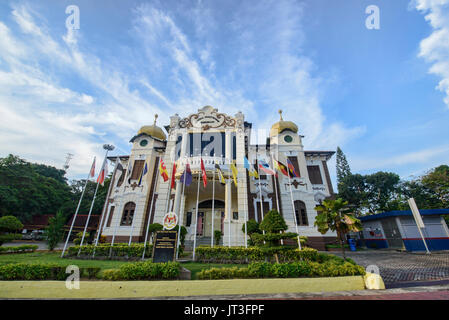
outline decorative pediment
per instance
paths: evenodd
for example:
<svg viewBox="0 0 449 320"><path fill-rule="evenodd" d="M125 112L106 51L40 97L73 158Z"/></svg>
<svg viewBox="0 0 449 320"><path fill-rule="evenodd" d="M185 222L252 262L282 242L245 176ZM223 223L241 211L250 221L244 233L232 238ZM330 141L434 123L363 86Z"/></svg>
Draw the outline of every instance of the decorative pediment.
<svg viewBox="0 0 449 320"><path fill-rule="evenodd" d="M210 106L206 106L198 110L198 113L189 115L189 116L179 121L179 128L201 128L202 131L218 128L235 128L237 122L235 118L222 113L219 113L218 110Z"/></svg>

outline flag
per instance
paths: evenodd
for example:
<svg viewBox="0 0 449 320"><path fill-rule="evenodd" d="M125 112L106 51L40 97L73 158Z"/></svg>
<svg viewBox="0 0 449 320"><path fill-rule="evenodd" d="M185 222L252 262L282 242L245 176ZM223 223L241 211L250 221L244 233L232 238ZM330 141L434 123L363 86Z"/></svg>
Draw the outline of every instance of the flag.
<svg viewBox="0 0 449 320"><path fill-rule="evenodd" d="M182 175L181 176L180 181L186 185L186 186L190 186L190 183L191 185L193 179L192 176L190 168L190 166L187 162L186 167Z"/></svg>
<svg viewBox="0 0 449 320"><path fill-rule="evenodd" d="M123 173L124 169L119 159L117 157L118 164L116 164L116 171L120 171L121 172L120 177L119 175L116 179L118 180L116 181L120 180L121 176L125 173L124 172Z"/></svg>
<svg viewBox="0 0 449 320"><path fill-rule="evenodd" d="M218 178L219 182L223 185L225 185L225 180L223 174L219 165L217 164L215 164L215 168L216 168L218 174Z"/></svg>
<svg viewBox="0 0 449 320"><path fill-rule="evenodd" d="M159 165L159 169L160 173L164 180L164 182L167 182L169 178L168 175L168 171L167 173L166 167L162 159L161 157Z"/></svg>
<svg viewBox="0 0 449 320"><path fill-rule="evenodd" d="M175 186L175 182L176 166L176 162L175 164L174 162L172 171L171 184L171 188L172 190Z"/></svg>
<svg viewBox="0 0 449 320"><path fill-rule="evenodd" d="M128 170L127 174L128 180L128 184L132 183L131 182L131 176L133 168L131 162L129 162Z"/></svg>
<svg viewBox="0 0 449 320"><path fill-rule="evenodd" d="M204 164L202 158L201 159L201 168L203 183L204 188L206 188L207 182L207 176Z"/></svg>
<svg viewBox="0 0 449 320"><path fill-rule="evenodd" d="M235 186L238 187L237 182L237 178L238 172L236 167L233 161L230 165L232 171L233 179Z"/></svg>
<svg viewBox="0 0 449 320"><path fill-rule="evenodd" d="M295 169L292 163L288 158L287 161L289 172L291 177L299 177L299 176L295 170Z"/></svg>
<svg viewBox="0 0 449 320"><path fill-rule="evenodd" d="M254 168L249 162L245 155L244 160L244 167L248 170L248 174L251 176L255 177L257 180L259 177L259 176L257 172Z"/></svg>
<svg viewBox="0 0 449 320"><path fill-rule="evenodd" d="M267 174L270 175L276 175L276 172L272 169L269 166L264 160L259 160L259 168Z"/></svg>
<svg viewBox="0 0 449 320"><path fill-rule="evenodd" d="M145 163L144 168L140 177L138 185L140 186L142 181L143 176L148 172L147 162L145 160Z"/></svg>
<svg viewBox="0 0 449 320"><path fill-rule="evenodd" d="M96 158L95 156L91 167L91 169L89 175L89 177L94 177L95 175L95 164Z"/></svg>
<svg viewBox="0 0 449 320"><path fill-rule="evenodd" d="M289 175L288 170L287 172L287 167L283 164L277 160L273 159L273 161L275 169L276 169L282 172L282 174L283 174L288 177Z"/></svg>
<svg viewBox="0 0 449 320"><path fill-rule="evenodd" d="M97 183L99 183L103 186L104 185L105 177L106 177L108 173L107 160L105 160L103 164L102 168L97 179Z"/></svg>

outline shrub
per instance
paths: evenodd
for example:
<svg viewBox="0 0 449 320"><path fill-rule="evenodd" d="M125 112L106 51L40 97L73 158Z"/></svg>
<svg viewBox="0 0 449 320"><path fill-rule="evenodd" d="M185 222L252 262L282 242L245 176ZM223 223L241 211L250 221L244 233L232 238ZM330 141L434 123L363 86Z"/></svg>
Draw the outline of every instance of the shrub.
<svg viewBox="0 0 449 320"><path fill-rule="evenodd" d="M65 280L69 275L66 271L66 266L60 266L52 264L31 264L19 263L17 264L9 264L0 266L0 280ZM87 268L80 268L80 277L87 277L91 279L97 277L100 270L100 267L91 267Z"/></svg>
<svg viewBox="0 0 449 320"><path fill-rule="evenodd" d="M0 247L0 253L16 253L33 252L38 249L38 245L20 245L22 246L10 247Z"/></svg>
<svg viewBox="0 0 449 320"><path fill-rule="evenodd" d="M19 219L14 216L9 215L11 216L4 216L0 218L0 231L7 232L14 232L23 229L23 225Z"/></svg>
<svg viewBox="0 0 449 320"><path fill-rule="evenodd" d="M222 232L219 230L215 230L214 233L214 237L215 245L219 245L220 240L222 236Z"/></svg>
<svg viewBox="0 0 449 320"><path fill-rule="evenodd" d="M65 219L64 215L62 211L58 211L55 217L51 217L49 220L49 223L44 232L45 238L47 242L48 249L51 251L56 247L58 243L62 240L64 233L63 226L64 228Z"/></svg>
<svg viewBox="0 0 449 320"><path fill-rule="evenodd" d="M0 235L0 246L4 243L10 242L14 240L20 240L22 239L22 235L20 234L3 234L5 235Z"/></svg>
<svg viewBox="0 0 449 320"><path fill-rule="evenodd" d="M93 256L95 250L95 257L109 257L110 253L112 257L139 258L141 258L143 253L144 247L144 243L137 243L129 245L124 243L117 243L112 246L112 251L110 244L100 244L95 247L95 245L82 245L80 255L83 256ZM73 256L77 256L80 246L73 246L68 248L67 257ZM150 258L152 255L152 244L147 244L145 251L145 258Z"/></svg>
<svg viewBox="0 0 449 320"><path fill-rule="evenodd" d="M337 264L332 262L320 263L308 261L302 261L293 263L274 264L266 262L258 262L249 264L247 268L239 268L235 267L231 268L213 268L200 271L197 275L198 279L202 280L207 279L222 279L245 278L286 278L309 277L332 277L343 276L364 275L365 271L363 267L346 262L342 264Z"/></svg>
<svg viewBox="0 0 449 320"><path fill-rule="evenodd" d="M101 277L105 280L117 281L118 280L149 280L172 279L177 279L180 274L180 264L175 262L159 263L153 263L148 261L146 262L142 262L128 263L121 265L119 269L114 269L104 270Z"/></svg>
<svg viewBox="0 0 449 320"><path fill-rule="evenodd" d="M276 247L227 247L219 246L213 247L199 246L194 250L198 261L203 262L226 263L242 263L262 261L271 261L274 259L274 255L277 254L279 262L287 262L303 260L316 261L318 258L318 254L317 250L310 248L304 248L300 250L295 247L284 246Z"/></svg>

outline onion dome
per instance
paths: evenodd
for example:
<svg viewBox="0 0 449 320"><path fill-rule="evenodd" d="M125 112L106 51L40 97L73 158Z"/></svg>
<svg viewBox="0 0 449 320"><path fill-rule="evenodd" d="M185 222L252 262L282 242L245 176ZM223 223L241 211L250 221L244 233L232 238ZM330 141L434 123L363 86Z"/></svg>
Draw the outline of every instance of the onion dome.
<svg viewBox="0 0 449 320"><path fill-rule="evenodd" d="M138 135L143 134L145 134L154 138L165 141L166 139L166 135L160 127L156 126L156 120L158 116L156 113L154 123L155 124L151 125L142 126L138 132Z"/></svg>
<svg viewBox="0 0 449 320"><path fill-rule="evenodd" d="M296 133L298 132L298 128L296 124L290 121L284 121L282 115L282 110L279 110L280 117L280 121L276 122L271 128L270 132L270 136L275 136L281 133L286 130L292 131L292 132Z"/></svg>

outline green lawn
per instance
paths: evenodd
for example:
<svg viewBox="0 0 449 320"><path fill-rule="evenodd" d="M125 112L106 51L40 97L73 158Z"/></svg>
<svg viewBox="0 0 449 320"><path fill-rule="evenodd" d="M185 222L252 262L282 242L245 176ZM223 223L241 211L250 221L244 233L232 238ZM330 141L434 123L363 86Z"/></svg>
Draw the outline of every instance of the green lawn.
<svg viewBox="0 0 449 320"><path fill-rule="evenodd" d="M126 263L126 261L104 260L89 260L60 258L61 252L56 252L52 253L48 252L36 252L32 253L2 254L0 254L0 265L15 263L50 263L63 266L72 265L76 265L80 267L100 267L102 270L107 269L119 268L121 264ZM231 267L235 266L240 267L245 267L248 265L242 264L211 264L203 263L185 262L180 265L191 271L192 279L196 279L196 275L200 270L216 267Z"/></svg>

